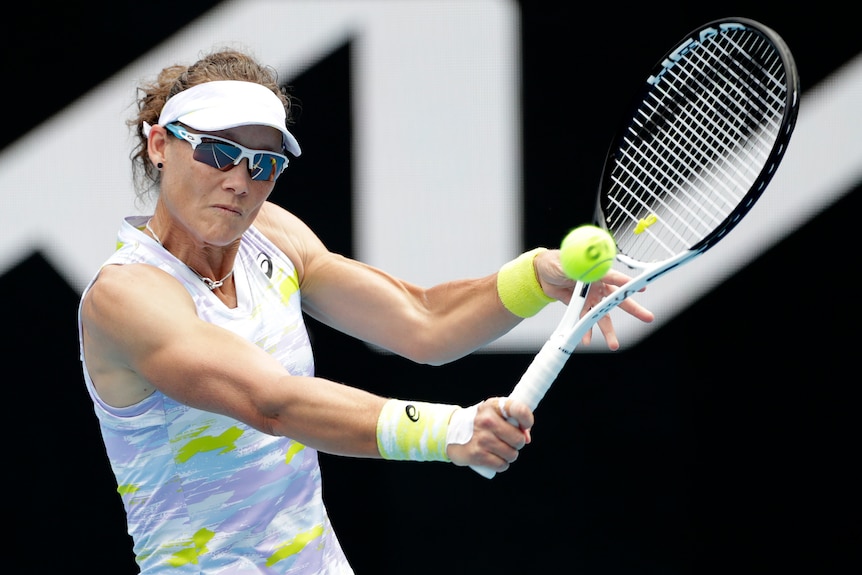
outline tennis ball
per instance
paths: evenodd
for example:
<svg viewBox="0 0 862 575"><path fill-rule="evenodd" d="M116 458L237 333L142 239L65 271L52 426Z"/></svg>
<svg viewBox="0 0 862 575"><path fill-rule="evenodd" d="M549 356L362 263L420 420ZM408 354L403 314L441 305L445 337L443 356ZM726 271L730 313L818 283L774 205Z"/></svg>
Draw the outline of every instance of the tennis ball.
<svg viewBox="0 0 862 575"><path fill-rule="evenodd" d="M601 228L591 225L582 225L572 230L566 235L561 244L560 253L561 266L569 278L588 283L599 280L611 269L617 252L615 242L610 233Z"/></svg>

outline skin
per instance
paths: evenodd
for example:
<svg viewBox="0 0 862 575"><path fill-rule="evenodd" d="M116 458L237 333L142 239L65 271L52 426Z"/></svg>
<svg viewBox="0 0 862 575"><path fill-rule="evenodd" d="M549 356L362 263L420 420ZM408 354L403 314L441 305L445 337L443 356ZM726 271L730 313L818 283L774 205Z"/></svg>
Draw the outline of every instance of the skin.
<svg viewBox="0 0 862 575"><path fill-rule="evenodd" d="M417 362L438 365L460 358L506 333L521 320L504 308L496 293L496 275L450 282L425 289L393 277L380 270L329 251L315 234L295 216L267 200L275 183L250 180L246 161L224 173L192 159L192 147L155 125L149 136L149 158L154 164L163 163L160 193L151 224L165 248L204 277L223 278L233 267L242 233L254 224L295 262L299 275L305 313L335 328ZM97 391L106 403L118 407L133 405L158 390L184 404L236 418L266 433L287 436L326 453L377 459L376 424L385 398L328 379L293 376L266 352L229 331L199 319L191 296L172 276L148 264L107 265L82 302L84 354ZM506 470L529 440L535 417L525 404L509 399L504 406L518 424L517 429L503 418L496 397L480 403L469 444L448 446L448 455L456 465L480 465L500 472ZM568 304L574 283L561 272L558 250L547 250L534 263L544 293ZM266 126L245 126L213 133L253 149L281 150L281 134ZM628 277L614 270L592 286L585 309ZM228 308L238 305L232 276L214 292ZM620 347L609 316L597 324L611 350ZM654 315L630 299L620 307L642 321L651 322Z"/></svg>

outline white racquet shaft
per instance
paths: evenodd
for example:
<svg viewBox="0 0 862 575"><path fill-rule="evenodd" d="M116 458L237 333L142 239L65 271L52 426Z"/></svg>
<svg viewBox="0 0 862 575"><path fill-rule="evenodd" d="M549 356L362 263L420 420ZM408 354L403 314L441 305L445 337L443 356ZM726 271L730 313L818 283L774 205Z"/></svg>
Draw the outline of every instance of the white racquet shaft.
<svg viewBox="0 0 862 575"><path fill-rule="evenodd" d="M549 389L570 356L570 352L564 351L557 341L549 340L543 346L529 366L509 397L526 403L534 411Z"/></svg>
<svg viewBox="0 0 862 575"><path fill-rule="evenodd" d="M559 345L552 341L548 341L543 346L523 375L520 381L515 387L509 397L526 403L534 411L541 400L547 392L569 357L569 354L560 349ZM471 466L471 468L481 475L489 479L494 477L496 472L489 468L481 466ZM510 418L509 422L516 426L518 422Z"/></svg>
<svg viewBox="0 0 862 575"><path fill-rule="evenodd" d="M590 327L589 323L574 332L570 329L578 320L583 307L588 286L579 283L575 288L573 297L568 306L560 325L552 336L542 347L534 358L509 396L509 398L524 402L534 411L557 377L572 353L577 342ZM496 471L483 466L470 466L479 474L489 479L495 477ZM509 422L516 426L518 422L510 418Z"/></svg>

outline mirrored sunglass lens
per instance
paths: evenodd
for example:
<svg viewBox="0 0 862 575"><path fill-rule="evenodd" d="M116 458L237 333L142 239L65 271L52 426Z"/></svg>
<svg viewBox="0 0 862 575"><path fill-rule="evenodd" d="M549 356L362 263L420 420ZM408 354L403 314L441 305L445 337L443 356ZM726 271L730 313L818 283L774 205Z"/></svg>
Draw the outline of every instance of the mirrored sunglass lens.
<svg viewBox="0 0 862 575"><path fill-rule="evenodd" d="M194 159L222 171L229 171L236 163L237 159L242 158L242 151L239 147L224 143L216 142L203 142L194 149L193 155ZM272 154L255 154L250 169L250 173L253 180L273 180L281 174L286 163L286 159Z"/></svg>
<svg viewBox="0 0 862 575"><path fill-rule="evenodd" d="M219 143L201 143L195 150L194 158L198 160L222 171L226 171L232 168L237 158L241 157L241 151L238 147L227 144Z"/></svg>
<svg viewBox="0 0 862 575"><path fill-rule="evenodd" d="M266 154L256 154L254 158L254 165L251 170L251 176L253 180L273 180L281 174L285 163L285 159L274 155Z"/></svg>

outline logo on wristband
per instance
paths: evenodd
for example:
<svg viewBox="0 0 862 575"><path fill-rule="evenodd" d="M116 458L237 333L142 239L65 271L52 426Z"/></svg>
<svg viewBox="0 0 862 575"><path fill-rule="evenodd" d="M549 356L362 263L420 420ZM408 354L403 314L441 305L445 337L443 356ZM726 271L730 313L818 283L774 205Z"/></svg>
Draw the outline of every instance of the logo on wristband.
<svg viewBox="0 0 862 575"><path fill-rule="evenodd" d="M413 404L409 404L405 406L405 411L407 418L414 422L418 422L419 418L420 418L420 414L417 408Z"/></svg>

